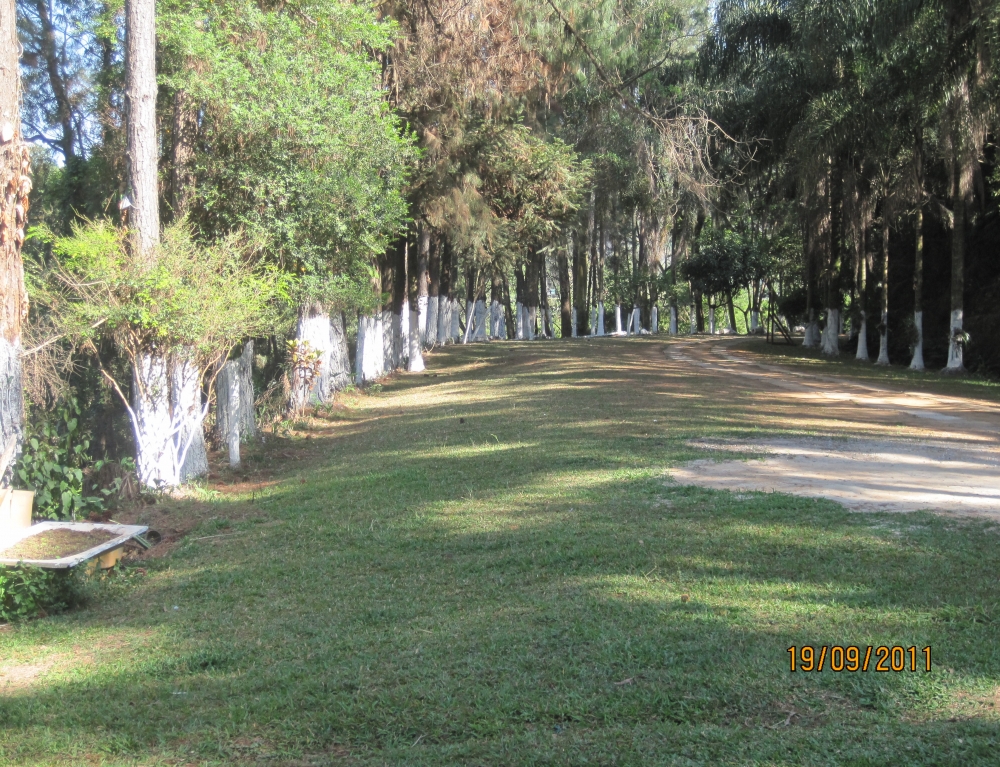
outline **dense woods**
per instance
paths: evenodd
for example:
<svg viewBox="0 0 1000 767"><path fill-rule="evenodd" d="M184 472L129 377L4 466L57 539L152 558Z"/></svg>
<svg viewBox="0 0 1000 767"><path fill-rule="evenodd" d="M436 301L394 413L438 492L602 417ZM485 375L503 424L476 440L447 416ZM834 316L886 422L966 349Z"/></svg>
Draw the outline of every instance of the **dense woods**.
<svg viewBox="0 0 1000 767"><path fill-rule="evenodd" d="M881 363L1000 375L1000 298L994 134L998 82L994 68L1000 16L994 3L974 1L837 3L812 1L552 0L537 5L504 0L223 2L20 0L4 4L2 34L20 40L19 70L7 44L0 91L3 285L0 436L22 440L22 391L26 392L29 432L66 435L65 412L78 413L87 447L62 457L80 468L109 457L150 487L174 486L207 472L206 449L227 445L232 465L262 418L272 424L399 369L423 371L423 354L442 344L619 334L759 333ZM90 492L81 480L69 492L83 498Z"/></svg>

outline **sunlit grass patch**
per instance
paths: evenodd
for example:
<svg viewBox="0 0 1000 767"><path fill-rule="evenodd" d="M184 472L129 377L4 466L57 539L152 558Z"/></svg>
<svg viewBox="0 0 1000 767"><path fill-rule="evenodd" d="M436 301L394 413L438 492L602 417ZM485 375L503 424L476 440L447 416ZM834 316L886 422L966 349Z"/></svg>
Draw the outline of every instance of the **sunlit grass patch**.
<svg viewBox="0 0 1000 767"><path fill-rule="evenodd" d="M428 356L430 375L397 375L375 396L352 392L336 415L306 418L302 433L263 447L267 482L241 484L160 508L199 519L167 556L144 564L148 574L93 596L87 609L0 630L0 663L38 667L28 685L0 687L0 764L407 764L988 764L998 745L994 702L1000 675L995 567L1000 545L994 526L925 515L853 515L830 502L766 493L727 493L674 485L664 475L669 466L708 454L690 440L781 434L782 427L754 421L744 387L702 372L687 373L663 356L661 341L605 339L602 343L489 345L439 350ZM936 668L931 674L788 673L789 645L882 644L932 645Z"/></svg>

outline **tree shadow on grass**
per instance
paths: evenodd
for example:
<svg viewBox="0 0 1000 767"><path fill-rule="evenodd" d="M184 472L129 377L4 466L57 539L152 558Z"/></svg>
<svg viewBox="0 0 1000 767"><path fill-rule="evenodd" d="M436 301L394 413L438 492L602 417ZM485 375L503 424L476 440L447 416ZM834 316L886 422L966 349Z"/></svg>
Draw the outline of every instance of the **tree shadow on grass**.
<svg viewBox="0 0 1000 767"><path fill-rule="evenodd" d="M359 763L452 764L456 763L817 764L988 764L1000 742L990 704L998 679L993 568L1000 540L991 527L923 516L852 515L830 503L763 494L734 495L667 485L658 467L693 453L676 435L641 433L658 408L617 394L588 413L532 380L529 426L544 433L529 439L494 400L462 406L466 425L449 412L456 400L392 411L316 443L298 478L274 487L254 504L260 515L234 520L225 537L193 536L134 590L85 611L17 629L22 645L96 646L93 662L0 696L1 754L17 763L44 763L52 754L105 753L107 763L151 763L160 757L223 763L326 764L350 757ZM899 644L934 647L933 673L788 673L788 646ZM694 429L689 414L670 414L676 428ZM654 374L641 374L647 390L663 385ZM493 445L484 437L505 427Z"/></svg>

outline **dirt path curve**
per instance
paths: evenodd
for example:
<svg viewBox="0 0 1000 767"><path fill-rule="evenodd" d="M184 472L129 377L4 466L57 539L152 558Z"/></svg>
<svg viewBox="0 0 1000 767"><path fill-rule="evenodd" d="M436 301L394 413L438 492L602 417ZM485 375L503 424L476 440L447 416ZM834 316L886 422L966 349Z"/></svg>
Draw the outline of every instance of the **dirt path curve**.
<svg viewBox="0 0 1000 767"><path fill-rule="evenodd" d="M743 380L756 392L753 413L747 416L765 435L750 442L698 443L725 456L726 452L761 453L763 461L701 460L670 472L678 482L721 489L783 492L831 499L855 510L910 511L924 509L947 513L1000 518L1000 404L966 397L940 395L889 385L877 386L839 375L815 374L760 360L755 354L732 348L732 343L721 339L694 339L670 344L665 350L670 363L692 367L707 377Z"/></svg>

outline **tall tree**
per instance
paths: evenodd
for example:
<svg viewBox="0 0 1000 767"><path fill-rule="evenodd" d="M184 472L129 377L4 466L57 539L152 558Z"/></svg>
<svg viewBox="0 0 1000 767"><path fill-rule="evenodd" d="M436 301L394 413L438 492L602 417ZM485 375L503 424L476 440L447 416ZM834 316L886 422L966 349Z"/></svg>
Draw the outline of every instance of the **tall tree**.
<svg viewBox="0 0 1000 767"><path fill-rule="evenodd" d="M22 138L20 114L21 92L19 71L15 0L0 0L0 193L0 306L0 440L4 451L12 445L19 452L23 433L21 325L28 311L28 298L25 288L21 249L24 242L28 199L31 189L28 149Z"/></svg>

